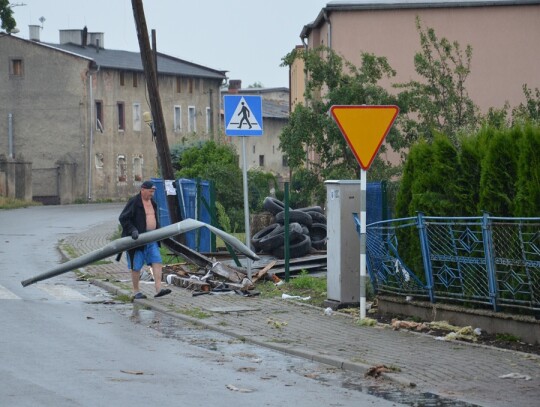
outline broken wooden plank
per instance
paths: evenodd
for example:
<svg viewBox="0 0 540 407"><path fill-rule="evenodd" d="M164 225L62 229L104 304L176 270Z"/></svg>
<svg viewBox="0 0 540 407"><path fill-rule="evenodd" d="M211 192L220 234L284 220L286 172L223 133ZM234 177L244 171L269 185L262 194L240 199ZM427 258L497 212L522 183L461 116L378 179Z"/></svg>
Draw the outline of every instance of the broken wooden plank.
<svg viewBox="0 0 540 407"><path fill-rule="evenodd" d="M256 273L252 276L252 282L255 283L267 273L277 262L277 260L274 260L269 263L262 269Z"/></svg>

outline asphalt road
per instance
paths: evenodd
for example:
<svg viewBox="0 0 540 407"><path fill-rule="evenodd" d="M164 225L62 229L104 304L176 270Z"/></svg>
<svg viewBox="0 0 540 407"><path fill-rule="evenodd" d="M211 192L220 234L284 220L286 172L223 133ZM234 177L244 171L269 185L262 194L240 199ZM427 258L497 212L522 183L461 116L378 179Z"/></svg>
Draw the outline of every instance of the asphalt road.
<svg viewBox="0 0 540 407"><path fill-rule="evenodd" d="M118 204L82 205L36 207L0 212L0 349L0 406L140 406L149 404L159 406L199 406L203 404L219 406L255 405L278 406L400 406L398 402L371 395L384 392L384 388L367 388L361 377L270 350L252 346L131 304L113 302L107 293L85 282L77 282L72 272L23 288L20 281L45 271L62 261L56 246L59 240L71 234L77 234L117 216L123 206Z"/></svg>

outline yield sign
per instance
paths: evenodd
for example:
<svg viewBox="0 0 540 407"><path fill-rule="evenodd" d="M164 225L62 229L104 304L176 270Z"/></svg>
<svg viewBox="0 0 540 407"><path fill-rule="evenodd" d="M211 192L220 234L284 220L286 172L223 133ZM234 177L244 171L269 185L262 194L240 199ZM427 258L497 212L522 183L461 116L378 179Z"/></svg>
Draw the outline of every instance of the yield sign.
<svg viewBox="0 0 540 407"><path fill-rule="evenodd" d="M382 105L375 106L361 105L335 105L330 108L330 112L339 127L349 146L353 152L362 169L367 170L370 166L382 143L389 131L399 111L397 106L390 105L386 106Z"/></svg>

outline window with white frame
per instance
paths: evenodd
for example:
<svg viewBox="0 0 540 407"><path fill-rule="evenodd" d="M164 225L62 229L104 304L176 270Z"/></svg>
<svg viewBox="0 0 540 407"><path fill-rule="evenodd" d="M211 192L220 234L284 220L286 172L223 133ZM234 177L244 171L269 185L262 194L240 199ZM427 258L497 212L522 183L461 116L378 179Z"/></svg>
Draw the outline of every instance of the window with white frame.
<svg viewBox="0 0 540 407"><path fill-rule="evenodd" d="M117 158L117 170L118 182L126 182L127 180L127 163L125 155L118 155Z"/></svg>
<svg viewBox="0 0 540 407"><path fill-rule="evenodd" d="M189 106L188 109L188 131L191 132L195 132L197 131L196 126L196 110L195 106Z"/></svg>
<svg viewBox="0 0 540 407"><path fill-rule="evenodd" d="M181 111L181 106L175 104L174 109L174 119L173 128L174 132L181 132L182 130Z"/></svg>
<svg viewBox="0 0 540 407"><path fill-rule="evenodd" d="M133 173L134 181L139 182L137 181L142 181L143 169L143 156L142 154L138 154L133 157L133 164L132 162L133 168Z"/></svg>
<svg viewBox="0 0 540 407"><path fill-rule="evenodd" d="M133 103L133 131L141 132L141 107L140 103Z"/></svg>

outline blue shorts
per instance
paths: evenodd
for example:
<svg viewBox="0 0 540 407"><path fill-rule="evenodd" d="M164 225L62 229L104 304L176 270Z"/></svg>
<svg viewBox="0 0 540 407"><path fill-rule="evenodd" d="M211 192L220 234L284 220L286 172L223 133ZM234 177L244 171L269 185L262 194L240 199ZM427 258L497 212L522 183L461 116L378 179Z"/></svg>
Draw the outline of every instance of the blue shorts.
<svg viewBox="0 0 540 407"><path fill-rule="evenodd" d="M145 264L150 265L154 263L162 263L162 260L158 244L156 242L152 242L143 247L139 247L135 253L134 258L134 268L131 267L131 260L129 255L127 255L127 263L130 270L136 271L140 271Z"/></svg>

